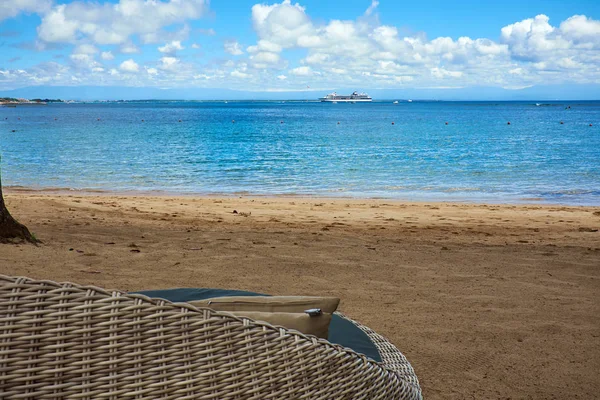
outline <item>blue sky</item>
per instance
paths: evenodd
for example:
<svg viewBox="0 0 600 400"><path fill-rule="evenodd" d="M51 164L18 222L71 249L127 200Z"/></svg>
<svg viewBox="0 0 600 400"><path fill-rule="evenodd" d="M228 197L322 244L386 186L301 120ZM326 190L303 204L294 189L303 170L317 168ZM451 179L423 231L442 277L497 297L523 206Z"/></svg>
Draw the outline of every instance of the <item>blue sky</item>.
<svg viewBox="0 0 600 400"><path fill-rule="evenodd" d="M198 0L12 0L0 2L0 91L32 86L126 86L168 88L222 88L271 92L321 90L354 87L361 89L458 89L482 86L518 90L534 86L600 83L600 1L522 1L506 0L502 2L424 0L417 2L394 0L302 0L298 1Z"/></svg>

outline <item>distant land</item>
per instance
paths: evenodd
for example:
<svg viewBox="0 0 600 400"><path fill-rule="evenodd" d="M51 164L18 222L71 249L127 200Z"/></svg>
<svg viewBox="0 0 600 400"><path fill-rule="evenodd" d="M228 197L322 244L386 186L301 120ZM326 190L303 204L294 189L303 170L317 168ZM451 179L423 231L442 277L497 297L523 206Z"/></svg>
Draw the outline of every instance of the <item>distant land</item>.
<svg viewBox="0 0 600 400"><path fill-rule="evenodd" d="M333 91L340 93L350 93L356 90L367 92L375 100L394 100L399 99L457 101L507 101L600 100L600 84L591 84L587 85L557 85L535 86L519 89L507 89L494 87L446 88L369 89L360 87L348 88L309 89L300 91L243 91L215 88L174 88L166 89L147 87L97 86L35 86L9 90L0 90L0 97L36 99L95 100L241 100L314 100Z"/></svg>

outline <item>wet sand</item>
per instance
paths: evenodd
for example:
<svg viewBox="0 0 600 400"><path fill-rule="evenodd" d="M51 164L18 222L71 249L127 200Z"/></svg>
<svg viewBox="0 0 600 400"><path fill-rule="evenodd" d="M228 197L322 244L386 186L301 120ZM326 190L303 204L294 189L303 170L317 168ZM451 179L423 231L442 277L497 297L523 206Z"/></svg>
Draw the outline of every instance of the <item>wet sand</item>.
<svg viewBox="0 0 600 400"><path fill-rule="evenodd" d="M333 295L342 298L341 310L389 338L412 362L427 399L503 398L528 399L596 398L600 389L600 207L462 204L308 198L216 198L102 194L57 194L9 190L5 195L12 214L32 230L45 243L38 247L27 245L0 245L0 273L74 282L128 290L180 287L213 287L242 289L276 294Z"/></svg>

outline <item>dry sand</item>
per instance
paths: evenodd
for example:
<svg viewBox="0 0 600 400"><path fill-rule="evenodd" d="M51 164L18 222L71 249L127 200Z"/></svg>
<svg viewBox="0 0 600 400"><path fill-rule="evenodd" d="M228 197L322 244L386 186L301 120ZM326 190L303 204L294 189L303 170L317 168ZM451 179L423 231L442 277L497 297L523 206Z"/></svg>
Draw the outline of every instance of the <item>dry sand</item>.
<svg viewBox="0 0 600 400"><path fill-rule="evenodd" d="M535 399L598 398L600 391L600 208L551 206L408 203L387 201L301 198L210 198L101 195L74 195L8 191L6 196L10 211L45 243L41 246L3 244L0 248L0 273L75 282L125 290L153 289L176 287L213 287L243 289L274 294L336 295L342 299L341 310L388 337L408 357L418 374L426 399Z"/></svg>

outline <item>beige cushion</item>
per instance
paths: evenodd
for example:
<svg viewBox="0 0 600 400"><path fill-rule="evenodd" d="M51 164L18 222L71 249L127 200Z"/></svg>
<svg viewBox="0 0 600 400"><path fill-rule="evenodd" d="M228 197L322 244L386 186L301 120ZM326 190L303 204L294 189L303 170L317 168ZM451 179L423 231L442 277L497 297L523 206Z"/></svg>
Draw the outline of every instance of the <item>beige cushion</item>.
<svg viewBox="0 0 600 400"><path fill-rule="evenodd" d="M231 296L229 297L221 297L209 299L192 301L189 303L199 307L207 307L219 311L252 311L275 312L302 313L306 310L311 309L321 309L322 312L331 314L336 311L340 301L340 298L328 297L290 296Z"/></svg>
<svg viewBox="0 0 600 400"><path fill-rule="evenodd" d="M321 338L328 339L328 332L329 326L332 316L330 313L322 313L317 316L311 316L305 313L275 312L247 311L228 312L239 317L246 317L258 321L263 321L275 326L282 326L288 329L292 329L309 335L313 335Z"/></svg>

